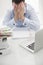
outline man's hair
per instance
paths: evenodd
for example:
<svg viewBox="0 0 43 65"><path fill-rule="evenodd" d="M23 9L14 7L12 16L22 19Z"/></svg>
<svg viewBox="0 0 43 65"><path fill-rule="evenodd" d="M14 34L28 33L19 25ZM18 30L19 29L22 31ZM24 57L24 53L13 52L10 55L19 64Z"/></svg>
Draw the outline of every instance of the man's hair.
<svg viewBox="0 0 43 65"><path fill-rule="evenodd" d="M21 2L25 2L25 0L12 0L12 2L16 2L14 3L19 4Z"/></svg>

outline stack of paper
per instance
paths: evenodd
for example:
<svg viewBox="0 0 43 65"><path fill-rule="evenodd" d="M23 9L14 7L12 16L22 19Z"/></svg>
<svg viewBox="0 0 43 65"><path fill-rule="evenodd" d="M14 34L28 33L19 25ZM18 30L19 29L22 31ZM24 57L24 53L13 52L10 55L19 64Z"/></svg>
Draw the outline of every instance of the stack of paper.
<svg viewBox="0 0 43 65"><path fill-rule="evenodd" d="M1 29L0 27L0 37L6 36L8 36L6 37L11 36L11 32L10 28L6 27L2 27Z"/></svg>

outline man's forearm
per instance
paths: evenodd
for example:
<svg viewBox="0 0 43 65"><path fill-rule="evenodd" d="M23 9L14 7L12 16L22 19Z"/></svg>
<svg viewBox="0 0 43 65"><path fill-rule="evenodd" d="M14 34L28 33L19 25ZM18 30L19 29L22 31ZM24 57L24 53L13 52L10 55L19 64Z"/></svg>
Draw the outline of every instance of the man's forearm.
<svg viewBox="0 0 43 65"><path fill-rule="evenodd" d="M24 24L28 24L26 25L31 29L36 30L40 29L40 25L39 21L32 20L25 17Z"/></svg>

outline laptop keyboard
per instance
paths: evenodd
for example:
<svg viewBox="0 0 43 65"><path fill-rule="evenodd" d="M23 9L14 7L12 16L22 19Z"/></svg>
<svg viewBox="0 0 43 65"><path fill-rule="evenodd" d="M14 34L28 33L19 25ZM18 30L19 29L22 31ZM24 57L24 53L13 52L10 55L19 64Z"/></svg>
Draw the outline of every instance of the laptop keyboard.
<svg viewBox="0 0 43 65"><path fill-rule="evenodd" d="M29 48L33 50L34 50L34 46L35 42L33 42L33 43L27 46Z"/></svg>

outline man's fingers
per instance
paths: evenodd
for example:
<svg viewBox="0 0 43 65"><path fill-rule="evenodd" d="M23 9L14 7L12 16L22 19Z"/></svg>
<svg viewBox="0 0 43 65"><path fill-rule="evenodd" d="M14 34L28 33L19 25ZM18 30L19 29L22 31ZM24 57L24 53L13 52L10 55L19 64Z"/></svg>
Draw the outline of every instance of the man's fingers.
<svg viewBox="0 0 43 65"><path fill-rule="evenodd" d="M20 4L21 8L24 8L24 3L22 1Z"/></svg>

